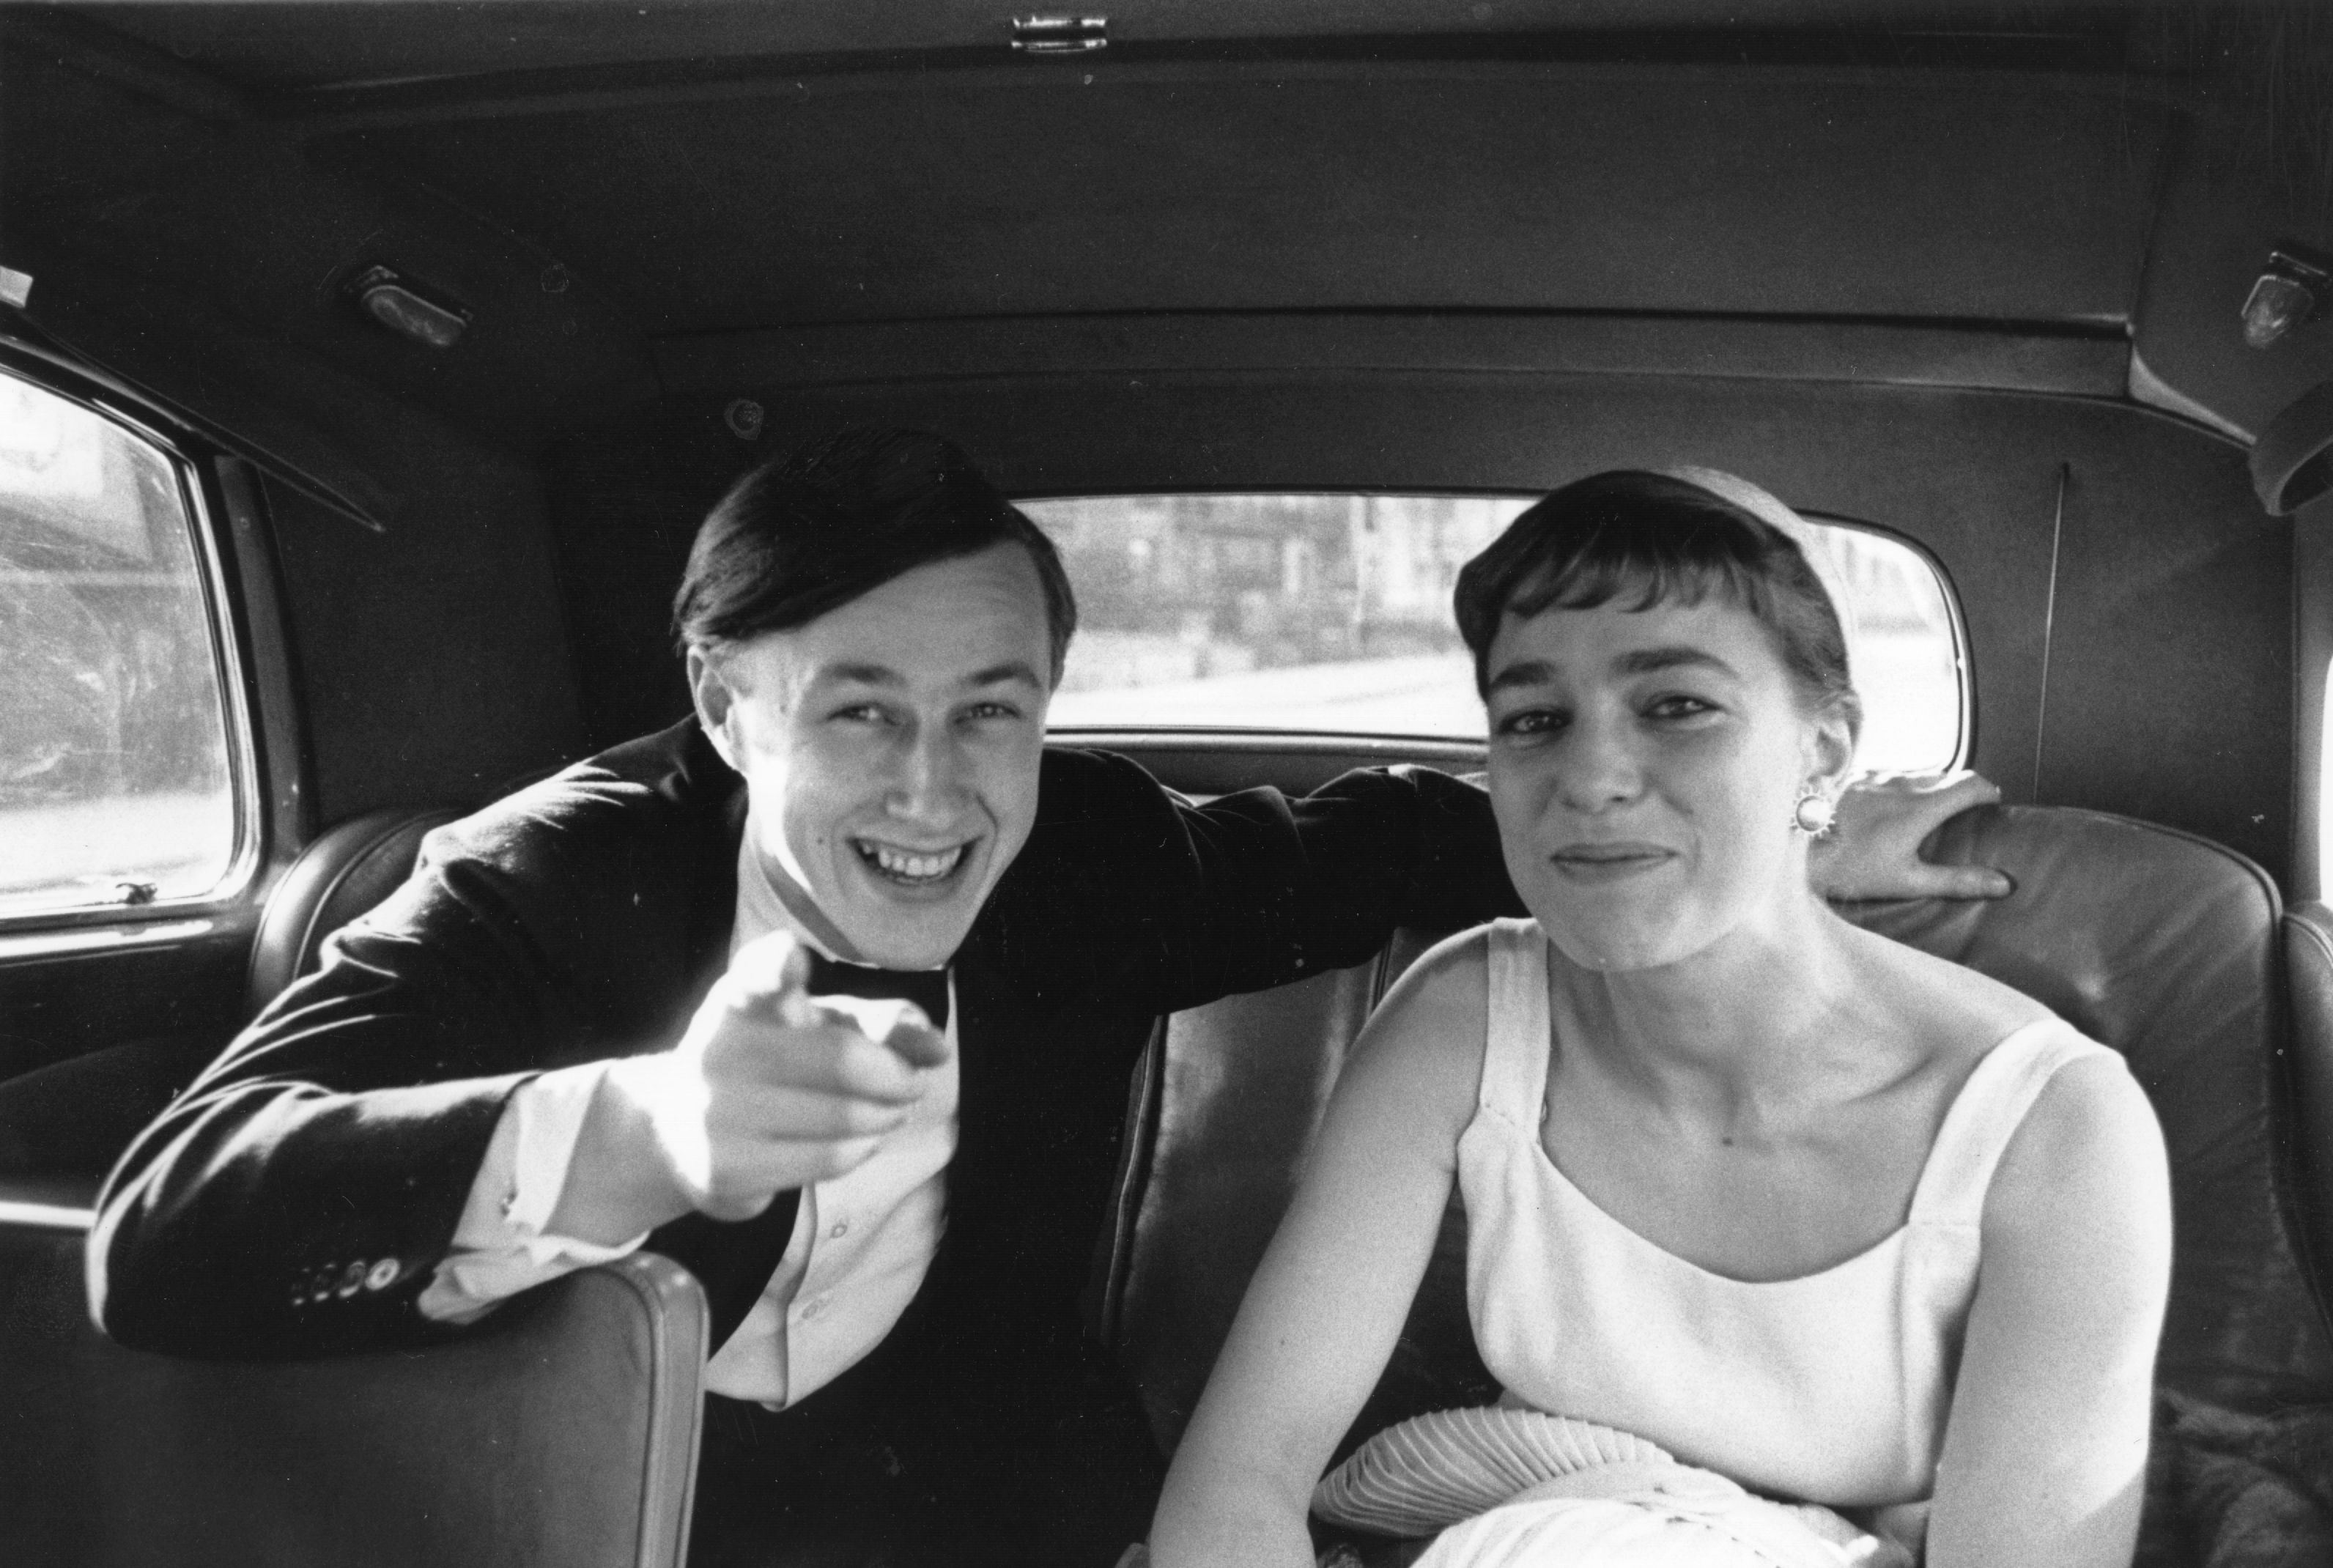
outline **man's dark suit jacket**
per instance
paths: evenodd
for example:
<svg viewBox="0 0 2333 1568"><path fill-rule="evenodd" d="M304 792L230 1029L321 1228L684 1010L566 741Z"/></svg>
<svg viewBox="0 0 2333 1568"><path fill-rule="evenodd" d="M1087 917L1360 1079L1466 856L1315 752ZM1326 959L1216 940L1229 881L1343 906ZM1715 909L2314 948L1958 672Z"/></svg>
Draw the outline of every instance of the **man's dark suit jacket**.
<svg viewBox="0 0 2333 1568"><path fill-rule="evenodd" d="M420 1316L415 1302L443 1257L507 1095L533 1072L671 1045L726 962L745 791L692 723L619 747L431 834L414 877L377 910L328 942L322 968L283 993L130 1150L109 1182L91 1246L102 1324L123 1343L180 1353L273 1356L416 1342L449 1332ZM1045 755L1037 823L955 957L961 1082L959 1149L949 1173L947 1230L914 1313L1008 1376L1076 1354L1079 1300L1115 1163L1130 1068L1161 1014L1364 960L1400 925L1447 929L1519 911L1483 792L1430 769L1353 773L1298 801L1264 789L1189 806L1123 757L1057 748ZM708 1287L717 1344L753 1304L792 1229L794 1199L786 1194L761 1219L725 1225L690 1216L649 1242L693 1269Z"/></svg>

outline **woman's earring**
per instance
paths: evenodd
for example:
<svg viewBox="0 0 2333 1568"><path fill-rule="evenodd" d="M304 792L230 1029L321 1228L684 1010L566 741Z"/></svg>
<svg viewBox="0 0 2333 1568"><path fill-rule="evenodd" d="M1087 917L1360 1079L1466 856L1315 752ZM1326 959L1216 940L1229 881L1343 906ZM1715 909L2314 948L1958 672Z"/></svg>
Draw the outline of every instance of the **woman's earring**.
<svg viewBox="0 0 2333 1568"><path fill-rule="evenodd" d="M1821 838L1830 834L1836 821L1837 803L1833 797L1816 786L1809 785L1800 793L1794 806L1791 826L1811 838Z"/></svg>

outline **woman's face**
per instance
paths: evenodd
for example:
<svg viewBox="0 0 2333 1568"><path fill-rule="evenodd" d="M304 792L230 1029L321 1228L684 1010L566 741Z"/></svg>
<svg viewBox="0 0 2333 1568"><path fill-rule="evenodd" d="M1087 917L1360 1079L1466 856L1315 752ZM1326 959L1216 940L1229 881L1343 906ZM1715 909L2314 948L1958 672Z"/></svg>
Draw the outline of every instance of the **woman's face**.
<svg viewBox="0 0 2333 1568"><path fill-rule="evenodd" d="M1807 897L1803 842L1789 826L1799 792L1810 783L1835 784L1848 764L1852 742L1845 721L1807 717L1765 629L1748 612L1714 594L1695 604L1663 603L1637 611L1610 605L1505 618L1487 658L1490 787L1507 865L1523 900L1560 950L1582 967L1608 972L1676 963Z"/></svg>

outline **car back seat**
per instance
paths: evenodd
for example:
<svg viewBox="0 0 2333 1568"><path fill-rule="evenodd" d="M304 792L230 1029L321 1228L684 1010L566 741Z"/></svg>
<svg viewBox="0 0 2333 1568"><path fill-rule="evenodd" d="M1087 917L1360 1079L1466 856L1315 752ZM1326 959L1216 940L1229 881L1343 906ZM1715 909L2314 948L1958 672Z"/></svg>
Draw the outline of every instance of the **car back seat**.
<svg viewBox="0 0 2333 1568"><path fill-rule="evenodd" d="M674 1568L685 1558L708 1323L698 1284L668 1259L643 1255L572 1275L501 1312L479 1332L430 1351L274 1364L204 1362L126 1351L100 1335L88 1318L82 1255L96 1178L119 1148L208 1056L121 1048L66 1063L6 1086L43 1132L39 1161L0 1172L0 1467L9 1501L0 1511L0 1563L60 1568L300 1568L321 1563L406 1568L494 1562ZM251 959L249 1005L255 1009L316 963L323 937L379 901L410 872L423 834L455 813L402 808L366 814L319 836L271 892Z"/></svg>
<svg viewBox="0 0 2333 1568"><path fill-rule="evenodd" d="M2333 1345L2320 1268L2333 1258L2333 914L2301 910L2281 929L2274 885L2247 860L2185 833L2099 813L2060 808L1991 808L1958 817L1939 834L1938 858L2006 869L2018 890L2000 902L1914 901L1844 907L1848 919L2014 985L2125 1054L2162 1119L2172 1165L2177 1257L2157 1376L2165 1386L2249 1413L2333 1400ZM1138 1383L1163 1447L1179 1438L1253 1268L1281 1215L1344 1055L1374 999L1438 934L1405 932L1374 963L1268 993L1227 999L1169 1021L1138 1079L1099 1303L1102 1330ZM1394 1360L1354 1436L1426 1408L1485 1400L1496 1392L1473 1352L1464 1298L1464 1217L1453 1212ZM2286 941L2292 943L2298 1019L2288 1021ZM2319 1165L2300 1165L2301 1128L2312 1131ZM2305 1068L2298 1087L2291 1068L2295 1043Z"/></svg>
<svg viewBox="0 0 2333 1568"><path fill-rule="evenodd" d="M9 1499L0 1513L0 1563L53 1568L452 1568L469 1563L558 1563L563 1568L677 1568L685 1557L701 1409L699 1381L709 1324L702 1290L677 1264L646 1255L572 1275L503 1310L474 1334L430 1350L266 1364L189 1361L121 1349L97 1332L87 1313L81 1246L89 1215L0 1203L0 1467Z"/></svg>

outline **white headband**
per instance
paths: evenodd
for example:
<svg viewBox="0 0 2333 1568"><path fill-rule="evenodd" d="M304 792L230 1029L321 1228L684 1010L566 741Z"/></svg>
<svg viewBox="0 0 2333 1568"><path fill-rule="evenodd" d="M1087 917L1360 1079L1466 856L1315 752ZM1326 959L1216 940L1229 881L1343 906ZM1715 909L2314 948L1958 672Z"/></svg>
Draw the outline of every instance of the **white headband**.
<svg viewBox="0 0 2333 1568"><path fill-rule="evenodd" d="M1736 476L1707 467L1682 466L1659 470L1664 476L1693 485L1754 515L1780 532L1795 545L1821 586L1840 630L1849 681L1853 682L1857 630L1853 605L1832 559L1810 524L1771 494Z"/></svg>

